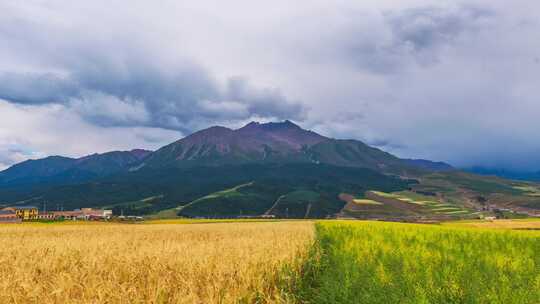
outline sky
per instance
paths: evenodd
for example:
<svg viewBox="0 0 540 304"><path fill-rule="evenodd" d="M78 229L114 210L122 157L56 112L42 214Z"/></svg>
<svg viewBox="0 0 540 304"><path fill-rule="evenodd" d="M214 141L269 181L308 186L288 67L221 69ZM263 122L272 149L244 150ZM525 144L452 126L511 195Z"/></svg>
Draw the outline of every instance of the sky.
<svg viewBox="0 0 540 304"><path fill-rule="evenodd" d="M478 166L540 171L540 2L532 0L469 0L465 1L423 0L378 1L334 0L258 1L248 0L146 1L126 0L64 1L2 0L0 7L0 170L20 161L52 155L81 156L93 153L137 148L156 149L200 129L215 125L238 127L251 121L278 121L289 119L304 127L335 138L358 139L401 157L439 160L460 167Z"/></svg>

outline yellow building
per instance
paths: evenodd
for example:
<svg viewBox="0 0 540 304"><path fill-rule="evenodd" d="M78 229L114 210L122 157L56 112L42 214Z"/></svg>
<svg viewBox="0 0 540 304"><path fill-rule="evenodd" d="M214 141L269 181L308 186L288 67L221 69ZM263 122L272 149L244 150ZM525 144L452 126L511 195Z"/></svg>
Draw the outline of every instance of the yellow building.
<svg viewBox="0 0 540 304"><path fill-rule="evenodd" d="M5 210L10 210L14 211L16 216L21 219L24 220L28 220L37 219L38 217L38 208L34 206L12 206L14 207L9 207L2 209Z"/></svg>

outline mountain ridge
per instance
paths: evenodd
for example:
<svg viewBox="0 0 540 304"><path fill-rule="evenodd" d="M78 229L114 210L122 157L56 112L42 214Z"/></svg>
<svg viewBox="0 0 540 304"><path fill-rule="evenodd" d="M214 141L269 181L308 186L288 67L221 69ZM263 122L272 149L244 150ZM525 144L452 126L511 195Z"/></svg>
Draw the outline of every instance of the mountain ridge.
<svg viewBox="0 0 540 304"><path fill-rule="evenodd" d="M0 172L0 184L9 185L18 185L48 183L80 182L104 176L118 172L126 168L126 166L139 162L143 159L148 156L151 151L140 149L135 149L127 151L114 151L102 153L96 153L78 158L74 158L59 156L50 156L45 158L25 161L14 165Z"/></svg>
<svg viewBox="0 0 540 304"><path fill-rule="evenodd" d="M41 159L24 161L0 172L0 186L7 184L35 184L51 182L57 183L68 182L82 182L122 172L139 170L143 168L218 166L229 164L270 163L310 163L317 164L324 163L337 166L367 168L387 174L399 175L408 177L420 174L424 171L443 166L442 164L425 160L421 162L401 159L389 153L354 139L336 139L327 137L310 130L306 130L289 120L281 122L260 123L253 121L236 130L221 126L213 126L196 132L153 151L138 149L127 151L113 151L99 154L97 153L77 158L53 156Z"/></svg>
<svg viewBox="0 0 540 304"><path fill-rule="evenodd" d="M411 165L388 153L357 140L333 139L305 129L288 120L280 123L265 123L251 122L236 130L217 126L211 127L194 133L157 150L144 160L144 166L155 168L169 166L184 167L189 166L258 163L324 163L339 166L361 167L398 175L407 175L414 174L423 169Z"/></svg>

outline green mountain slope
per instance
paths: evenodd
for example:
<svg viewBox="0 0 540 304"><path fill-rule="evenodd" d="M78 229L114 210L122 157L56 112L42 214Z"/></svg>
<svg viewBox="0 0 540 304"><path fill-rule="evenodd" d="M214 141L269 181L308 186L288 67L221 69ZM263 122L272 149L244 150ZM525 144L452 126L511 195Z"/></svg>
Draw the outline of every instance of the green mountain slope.
<svg viewBox="0 0 540 304"><path fill-rule="evenodd" d="M301 164L249 164L232 166L148 169L116 175L99 181L72 185L57 186L10 194L0 189L0 197L9 198L8 203L33 199L35 204L46 201L50 206L63 205L66 210L83 206L121 206L125 214L148 214L192 203L180 212L183 216L220 216L261 215L271 208L277 197L301 190L319 193L321 207L313 206L312 217L322 217L339 211L344 204L338 197L340 192L361 193L374 188L383 191L399 191L407 188L415 182L384 175L369 169L299 163ZM231 192L214 193L244 184L250 184ZM304 216L305 212L294 213L291 208L291 217ZM142 204L142 199L157 197Z"/></svg>

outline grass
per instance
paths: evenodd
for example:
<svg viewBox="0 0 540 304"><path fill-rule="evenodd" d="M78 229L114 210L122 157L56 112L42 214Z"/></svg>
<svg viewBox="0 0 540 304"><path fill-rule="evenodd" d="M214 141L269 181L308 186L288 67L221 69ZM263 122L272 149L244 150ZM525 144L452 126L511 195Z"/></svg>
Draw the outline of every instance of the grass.
<svg viewBox="0 0 540 304"><path fill-rule="evenodd" d="M373 193L379 196L389 198L394 198L398 199L402 197L398 194L382 192L383 191L370 191Z"/></svg>
<svg viewBox="0 0 540 304"><path fill-rule="evenodd" d="M127 225L110 223L46 225L42 224L0 225L0 294L2 303L122 303L284 303L292 301L292 295L287 294L288 286L299 270L301 259L306 255L313 236L313 224L308 222L221 223L192 225L176 225L163 223L159 225Z"/></svg>
<svg viewBox="0 0 540 304"><path fill-rule="evenodd" d="M311 256L305 267L304 281L298 292L306 303L499 303L503 304L522 303L540 303L540 233L533 231L508 231L375 222L318 222L317 227L317 240Z"/></svg>
<svg viewBox="0 0 540 304"><path fill-rule="evenodd" d="M381 203L373 200L365 199L355 199L352 201L356 204L363 205L384 205Z"/></svg>
<svg viewBox="0 0 540 304"><path fill-rule="evenodd" d="M280 195L281 187L270 186L259 183L252 182L244 184L222 191L211 194L195 200L179 209L178 215L188 217L213 217L217 218L222 217L253 216L262 214L269 209Z"/></svg>
<svg viewBox="0 0 540 304"><path fill-rule="evenodd" d="M173 219L178 217L178 213L181 209L181 207L174 207L176 208L165 209L158 212L149 216L147 216L147 218L156 219Z"/></svg>
<svg viewBox="0 0 540 304"><path fill-rule="evenodd" d="M300 201L316 201L320 198L320 194L316 192L312 191L304 190L298 190L286 194L286 198L287 200Z"/></svg>

